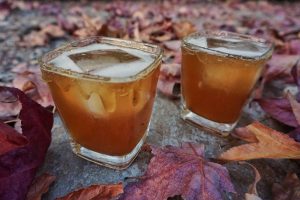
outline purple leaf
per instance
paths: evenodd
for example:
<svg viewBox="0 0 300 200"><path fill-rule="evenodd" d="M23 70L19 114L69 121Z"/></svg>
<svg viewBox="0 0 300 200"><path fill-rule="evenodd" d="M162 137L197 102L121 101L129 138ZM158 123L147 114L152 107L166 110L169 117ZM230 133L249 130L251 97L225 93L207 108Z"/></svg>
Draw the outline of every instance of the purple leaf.
<svg viewBox="0 0 300 200"><path fill-rule="evenodd" d="M183 199L187 199L204 200L208 199L213 200L217 200L222 199L222 192L235 192L233 185L231 182L227 169L219 164L207 161L204 157L204 145L185 143L180 147L168 146L161 148L151 146L154 156L151 160L147 170L145 174L138 182L130 183L124 188L124 193L120 198L120 200L124 200L128 199L132 200L143 199L152 199L161 200L178 195L181 195Z"/></svg>
<svg viewBox="0 0 300 200"><path fill-rule="evenodd" d="M0 95L9 93L21 102L22 106L19 116L22 126L22 135L20 134L12 128L0 122L0 138L1 146L10 147L0 151L0 199L21 200L25 199L26 195L39 166L43 163L46 153L51 141L51 130L53 123L53 114L29 98L21 91L15 88L0 87Z"/></svg>

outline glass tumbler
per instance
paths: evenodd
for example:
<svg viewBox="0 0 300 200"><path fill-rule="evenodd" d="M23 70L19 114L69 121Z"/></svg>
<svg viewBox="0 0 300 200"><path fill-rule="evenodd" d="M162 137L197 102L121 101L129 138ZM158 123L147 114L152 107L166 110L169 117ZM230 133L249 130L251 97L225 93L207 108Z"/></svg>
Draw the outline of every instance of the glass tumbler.
<svg viewBox="0 0 300 200"><path fill-rule="evenodd" d="M222 31L205 31L192 34L184 38L182 42L182 98L181 117L187 121L216 133L226 137L237 123L243 107L246 103L258 79L267 60L271 57L273 45L265 40L255 37Z"/></svg>
<svg viewBox="0 0 300 200"><path fill-rule="evenodd" d="M73 152L83 158L98 164L117 169L123 169L129 166L137 155L147 135L154 100L156 92L156 88L162 56L162 50L157 46L133 41L103 37L92 37L69 43L50 52L43 56L40 61L40 65L43 79L47 82L60 116L69 135Z"/></svg>

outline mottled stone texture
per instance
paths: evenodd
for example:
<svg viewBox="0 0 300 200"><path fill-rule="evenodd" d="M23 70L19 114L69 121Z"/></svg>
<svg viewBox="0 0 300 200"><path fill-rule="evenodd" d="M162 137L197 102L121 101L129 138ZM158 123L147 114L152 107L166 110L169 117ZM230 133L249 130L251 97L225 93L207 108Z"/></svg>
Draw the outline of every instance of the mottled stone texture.
<svg viewBox="0 0 300 200"><path fill-rule="evenodd" d="M111 183L124 182L126 177L132 177L142 175L146 168L150 158L150 154L145 152L140 153L134 162L128 169L120 171L110 169L91 163L76 156L71 150L66 133L58 116L56 116L55 124L53 130L53 139L46 158L45 163L40 172L48 172L57 176L57 181L53 184L45 198L51 200L64 195L80 187L84 187L98 183ZM149 135L146 141L148 143L161 146L166 145L178 145L183 142L191 142L202 143L206 145L206 156L209 158L214 158L222 151L232 146L240 144L240 141L231 137L222 138L208 133L190 125L181 120L179 116L179 108L180 102L177 100L170 100L158 94L155 104ZM281 181L284 176L290 171L299 173L300 169L297 162L288 160L280 160L261 159L250 162L255 165L262 175L262 179L258 185L258 190L261 197L265 200L271 199L271 189L272 183ZM243 199L249 185L254 180L254 173L249 166L236 163L226 163L228 168L233 182L238 192L237 199ZM273 127L277 124L266 118L259 108L253 105L251 111L246 108L239 124L243 125L248 123L255 119Z"/></svg>

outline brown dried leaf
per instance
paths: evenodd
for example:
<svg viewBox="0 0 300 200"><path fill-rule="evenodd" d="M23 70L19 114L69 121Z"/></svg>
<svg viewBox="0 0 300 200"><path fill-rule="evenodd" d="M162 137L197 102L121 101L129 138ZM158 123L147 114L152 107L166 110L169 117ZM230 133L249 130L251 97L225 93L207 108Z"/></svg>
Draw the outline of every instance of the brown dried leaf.
<svg viewBox="0 0 300 200"><path fill-rule="evenodd" d="M281 184L275 183L273 185L272 190L273 196L273 200L299 200L300 198L300 181L298 177L295 173L289 173Z"/></svg>
<svg viewBox="0 0 300 200"><path fill-rule="evenodd" d="M60 26L51 24L50 24L46 25L46 26L42 28L41 32L43 32L43 33L48 35L54 38L57 38L62 37L66 34L65 33Z"/></svg>
<svg viewBox="0 0 300 200"><path fill-rule="evenodd" d="M48 38L46 34L44 32L40 31L33 31L23 37L23 42L20 42L20 46L30 47L43 46L47 43Z"/></svg>
<svg viewBox="0 0 300 200"><path fill-rule="evenodd" d="M19 44L20 46L31 47L43 46L47 44L48 41L52 38L57 38L62 37L66 34L65 33L60 26L56 25L48 24L47 26L41 27L39 31L33 31L23 37L23 41Z"/></svg>
<svg viewBox="0 0 300 200"><path fill-rule="evenodd" d="M13 81L13 86L21 90L31 97L32 99L36 101L40 104L45 107L52 106L54 105L54 103L51 95L49 89L44 81L42 80L40 72L34 73L36 72L26 71L24 72L16 75Z"/></svg>
<svg viewBox="0 0 300 200"><path fill-rule="evenodd" d="M253 170L255 173L255 178L253 183L249 186L248 191L245 195L245 199L248 200L262 200L258 195L257 188L256 190L257 184L261 179L261 177L257 169L251 164L246 162L242 162L242 164L246 164L250 166Z"/></svg>
<svg viewBox="0 0 300 200"><path fill-rule="evenodd" d="M122 183L117 183L119 184L101 185L93 185L86 188L83 188L70 193L67 195L63 197L58 198L55 200L109 200L113 198L114 197L116 197L122 193L123 193L123 188Z"/></svg>
<svg viewBox="0 0 300 200"><path fill-rule="evenodd" d="M220 155L218 159L225 160L230 160L234 161L255 159L262 158L266 158L281 159L285 158L294 159L300 159L300 144L291 138L284 134L270 128L269 128L258 122L255 122L245 127L246 129L256 136L258 142L255 142L238 146L237 147L233 147Z"/></svg>
<svg viewBox="0 0 300 200"><path fill-rule="evenodd" d="M232 136L243 140L251 143L254 142L258 142L258 141L255 135L250 131L247 128L243 127L239 127L241 128L236 128L233 133L231 133Z"/></svg>
<svg viewBox="0 0 300 200"><path fill-rule="evenodd" d="M261 198L254 194L252 194L246 193L245 196L245 200L263 200Z"/></svg>
<svg viewBox="0 0 300 200"><path fill-rule="evenodd" d="M172 41L167 41L163 42L164 46L168 49L174 51L178 51L180 50L181 42L180 40L170 40Z"/></svg>
<svg viewBox="0 0 300 200"><path fill-rule="evenodd" d="M180 96L180 84L175 80L171 80L159 79L157 85L158 90L164 95L165 95L171 98L179 98Z"/></svg>
<svg viewBox="0 0 300 200"><path fill-rule="evenodd" d="M47 173L45 173L41 175L40 176L35 178L31 185L29 190L27 194L27 200L40 200L42 199L42 195L46 193L48 190L51 184L55 181L56 177Z"/></svg>
<svg viewBox="0 0 300 200"><path fill-rule="evenodd" d="M180 65L175 63L172 64L163 64L160 71L161 71L157 87L160 92L167 96L175 98L179 97L180 89L177 87L180 86Z"/></svg>
<svg viewBox="0 0 300 200"><path fill-rule="evenodd" d="M182 66L176 63L171 63L169 64L162 64L161 67L160 72L161 70L161 76L165 77L165 79L171 78L180 77L181 71L180 73L181 67Z"/></svg>
<svg viewBox="0 0 300 200"><path fill-rule="evenodd" d="M183 22L174 23L173 27L175 32L176 36L180 39L196 31L196 29L193 23L192 23L188 21L181 21Z"/></svg>
<svg viewBox="0 0 300 200"><path fill-rule="evenodd" d="M90 36L95 36L100 35L101 32L103 27L103 23L97 18L92 18L85 14L82 14L82 17L84 25L81 29L76 30L73 34L78 37L81 38L87 37Z"/></svg>
<svg viewBox="0 0 300 200"><path fill-rule="evenodd" d="M156 36L151 36L150 39L157 42L163 42L171 40L173 38L173 34L169 32L162 32L160 35Z"/></svg>

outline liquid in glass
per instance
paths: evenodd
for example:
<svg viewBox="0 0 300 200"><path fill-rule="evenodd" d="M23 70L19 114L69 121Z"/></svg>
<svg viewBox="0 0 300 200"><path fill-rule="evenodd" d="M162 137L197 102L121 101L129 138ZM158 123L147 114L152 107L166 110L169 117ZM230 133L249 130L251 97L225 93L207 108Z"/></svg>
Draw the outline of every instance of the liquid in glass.
<svg viewBox="0 0 300 200"><path fill-rule="evenodd" d="M125 168L130 164L137 154L143 143L147 134L149 124L156 90L156 86L159 74L159 68L161 60L161 50L155 46L136 42L106 38L97 38L95 37L72 43L50 53L43 58L41 67L43 79L47 82L60 115L68 132L71 137L71 141L72 150L78 155L89 160L106 166L120 169Z"/></svg>
<svg viewBox="0 0 300 200"><path fill-rule="evenodd" d="M241 113L243 107L249 98L266 62L271 55L272 45L261 39L251 37L227 32L205 32L203 33L195 33L183 39L182 48L182 106L181 115L183 119L222 135L227 135L235 126Z"/></svg>

